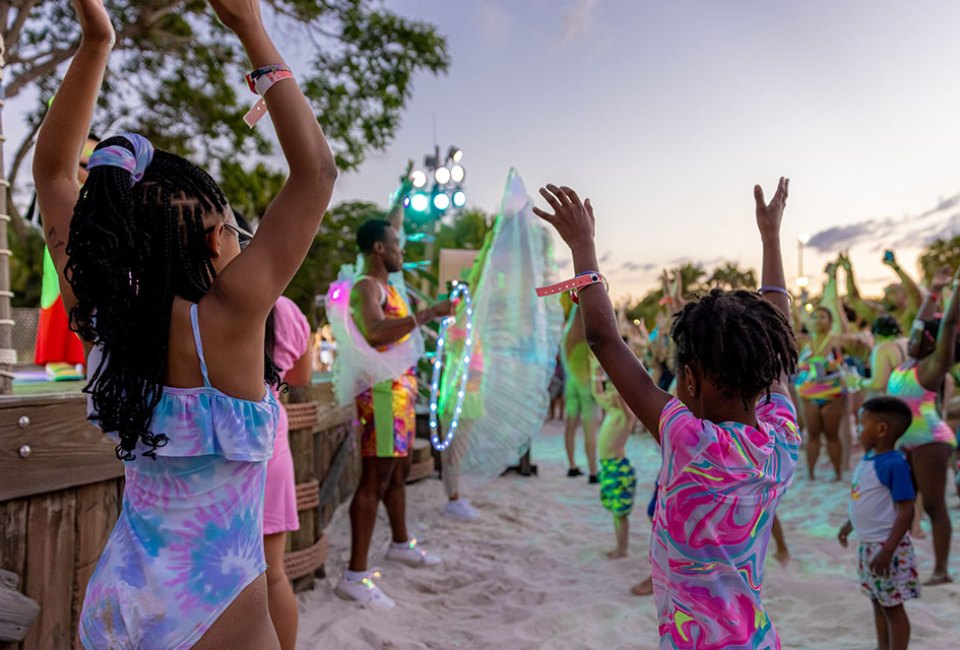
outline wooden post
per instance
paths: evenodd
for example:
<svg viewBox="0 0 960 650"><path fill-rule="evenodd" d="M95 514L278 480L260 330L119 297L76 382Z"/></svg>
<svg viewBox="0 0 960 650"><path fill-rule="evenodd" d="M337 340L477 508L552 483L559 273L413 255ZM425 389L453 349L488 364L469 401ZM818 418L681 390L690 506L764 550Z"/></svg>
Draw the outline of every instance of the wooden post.
<svg viewBox="0 0 960 650"><path fill-rule="evenodd" d="M10 250L7 237L7 226L11 217L6 214L7 198L9 183L6 179L4 165L4 140L2 116L5 98L3 77L5 62L5 52L4 39L0 38L0 394L12 394L12 367L16 362L16 353L12 346L12 330L14 323L11 317L11 294L9 263Z"/></svg>

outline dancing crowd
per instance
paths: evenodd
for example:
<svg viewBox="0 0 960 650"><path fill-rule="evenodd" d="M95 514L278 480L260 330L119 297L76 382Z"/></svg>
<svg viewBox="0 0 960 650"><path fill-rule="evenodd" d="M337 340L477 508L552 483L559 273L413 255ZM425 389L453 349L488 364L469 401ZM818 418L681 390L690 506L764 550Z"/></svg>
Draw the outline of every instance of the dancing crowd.
<svg viewBox="0 0 960 650"><path fill-rule="evenodd" d="M206 171L130 132L89 143L90 126L115 36L103 0L74 0L82 41L39 131L34 166L38 203L65 310L87 354L89 415L113 440L126 469L122 512L87 587L78 637L87 648L294 648L298 610L282 561L287 532L298 528L292 466L280 390L310 383L309 326L297 307L281 295L305 257L331 197L338 169L318 120L264 26L258 0L209 0L213 10L246 51L252 72L246 77L273 121L289 175L253 232ZM942 268L922 290L889 253L884 260L900 279L878 304L861 298L847 253L828 266L820 300L797 299L786 287L780 234L790 181L781 177L771 200L754 187L762 266L760 288L687 295L679 274L664 273L662 306L653 323L636 325L611 304L594 247L594 205L569 187L548 185L539 191L547 207L533 209L570 247L576 272L555 378L543 391L565 407L568 477L583 476L575 461L575 430L584 428L588 484L598 484L601 503L613 514L616 545L609 557L625 557L638 475L625 454L628 436L641 430L661 444L662 462L648 512L652 522L650 578L633 591L655 597L661 648L772 648L781 643L761 599L767 545L773 535L780 562L790 558L776 512L804 450L809 480L816 480L822 442L836 481L845 480L855 453L863 452L852 474L848 520L837 534L841 545L857 536L860 584L873 606L879 647L905 649L911 632L904 603L920 593L910 531L921 532L916 511L929 516L936 565L926 585L947 583L951 529L945 495L957 437L946 421L960 312L956 273ZM421 325L461 313L463 306L445 299L415 311L391 277L403 267L402 200L382 219L368 221L355 235L363 266L349 290L348 319L373 358L398 359L399 371L371 380L351 394L358 413L362 474L350 508L351 556L335 590L341 597L386 610L396 604L379 586L380 574L367 565L379 503L388 513L393 541L385 557L412 566L436 567L442 559L422 549L407 530L405 492L415 430L416 375L410 362ZM484 406L476 400L484 356L478 351L468 363L477 374L464 406L439 405L443 422L461 417L459 443L445 452L447 513L468 520L479 515L460 494L458 464ZM462 351L472 335L468 328L450 332L451 346ZM475 287L480 275L473 271L464 281Z"/></svg>

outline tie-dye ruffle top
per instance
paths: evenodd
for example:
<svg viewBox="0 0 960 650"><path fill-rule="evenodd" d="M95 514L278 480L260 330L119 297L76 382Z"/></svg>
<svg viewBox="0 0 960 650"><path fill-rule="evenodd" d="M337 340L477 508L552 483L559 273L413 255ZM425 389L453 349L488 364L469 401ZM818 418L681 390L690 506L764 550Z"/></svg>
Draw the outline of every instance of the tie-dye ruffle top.
<svg viewBox="0 0 960 650"><path fill-rule="evenodd" d="M780 648L780 640L761 603L763 568L775 509L793 476L801 440L794 406L788 397L775 392L768 404L763 397L755 408L760 429L737 423L700 420L676 398L670 400L662 412L660 422L662 465L658 479L660 488L653 525L650 555L655 598L659 617L660 648L695 648L700 650Z"/></svg>
<svg viewBox="0 0 960 650"><path fill-rule="evenodd" d="M78 634L85 648L185 649L194 645L246 586L265 571L262 524L266 464L272 453L280 407L269 390L260 401L250 401L228 396L210 385L197 322L196 305L191 305L191 320L205 386L190 389L166 388L153 413L150 431L167 435L169 443L156 449L156 458L145 457L143 447L135 450L136 458L126 463L122 510L87 587ZM102 352L93 349L87 367L96 369ZM98 418L90 407L90 419L96 423Z"/></svg>

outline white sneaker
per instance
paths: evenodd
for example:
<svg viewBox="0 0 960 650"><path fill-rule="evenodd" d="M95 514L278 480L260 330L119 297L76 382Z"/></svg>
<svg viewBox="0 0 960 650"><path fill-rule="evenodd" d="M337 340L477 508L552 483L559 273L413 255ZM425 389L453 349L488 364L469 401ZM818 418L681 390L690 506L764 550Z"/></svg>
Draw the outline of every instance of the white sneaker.
<svg viewBox="0 0 960 650"><path fill-rule="evenodd" d="M477 520L480 516L480 512L475 508L466 499L459 499L452 501L448 501L443 509L443 514L453 518L468 521Z"/></svg>
<svg viewBox="0 0 960 650"><path fill-rule="evenodd" d="M363 577L356 580L348 580L345 575L341 577L335 589L335 593L340 597L346 600L351 600L370 605L373 609L388 610L395 607L395 601L385 594L380 587L375 584L374 579L380 579L380 571L373 569L365 573Z"/></svg>
<svg viewBox="0 0 960 650"><path fill-rule="evenodd" d="M411 567L434 566L439 564L443 561L440 557L430 554L420 549L415 538L411 538L408 542L400 544L391 544L386 554L386 559L403 563Z"/></svg>

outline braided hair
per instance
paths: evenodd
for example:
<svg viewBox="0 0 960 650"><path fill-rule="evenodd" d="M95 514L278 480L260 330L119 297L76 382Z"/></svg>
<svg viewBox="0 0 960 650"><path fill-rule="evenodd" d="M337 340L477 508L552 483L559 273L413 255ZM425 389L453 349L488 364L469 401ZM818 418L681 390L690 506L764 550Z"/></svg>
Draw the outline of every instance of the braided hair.
<svg viewBox="0 0 960 650"><path fill-rule="evenodd" d="M157 149L141 181L131 187L131 172L118 167L101 166L91 169L74 210L66 252L69 258L64 273L78 301L70 312L72 326L83 339L102 348L101 360L84 392L89 394L103 430L117 433L120 439L116 452L120 460L133 460L138 441L146 448L144 455L155 457L156 449L168 443L167 434L149 430L153 410L162 396L164 376L167 368L172 305L175 296L198 303L210 289L216 274L207 245L203 216L223 213L229 207L223 192L207 173L179 156ZM265 355L265 382L279 384L277 369L269 355ZM97 147L122 146L134 153L133 145L124 137L113 137L101 142Z"/></svg>
<svg viewBox="0 0 960 650"><path fill-rule="evenodd" d="M762 392L769 398L769 387L785 373L789 375L795 371L798 357L796 340L788 321L781 312L757 294L743 290L729 291L714 289L698 300L686 304L675 316L670 335L676 344L677 366L696 364L703 373L720 391L725 398L741 397L746 409Z"/></svg>

